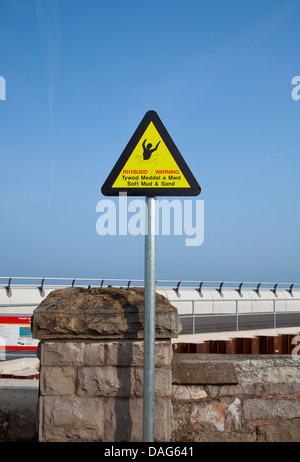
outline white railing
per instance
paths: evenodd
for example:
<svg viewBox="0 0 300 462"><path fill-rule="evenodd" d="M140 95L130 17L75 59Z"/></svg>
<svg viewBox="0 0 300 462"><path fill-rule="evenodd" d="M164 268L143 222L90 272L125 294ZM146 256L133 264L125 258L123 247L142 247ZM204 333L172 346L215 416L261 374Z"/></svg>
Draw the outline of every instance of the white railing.
<svg viewBox="0 0 300 462"><path fill-rule="evenodd" d="M178 292L180 287L193 288L197 290L201 293L205 288L210 289L215 289L221 293L224 288L236 288L237 291L241 293L243 289L252 289L258 292L263 288L268 288L276 293L276 290L280 288L285 288L292 293L293 289L300 289L300 283L286 282L250 282L228 281L214 281L188 280L184 281L172 280L156 280L157 286L161 286L171 288ZM72 277L68 278L52 277L36 277L0 276L0 285L10 287L13 285L23 285L28 286L29 284L35 286L38 282L40 286L49 285L76 286L74 285L87 286L121 285L120 283L127 284L127 288L131 285L139 286L143 286L144 282L144 279L131 279L125 278L121 279L109 278L76 278ZM32 283L36 280L36 284Z"/></svg>
<svg viewBox="0 0 300 462"><path fill-rule="evenodd" d="M191 319L192 327L192 333L196 334L196 319L206 317L235 317L235 331L240 329L240 316L267 315L272 315L273 328L277 328L277 314L300 314L300 300L296 311L282 311L276 310L277 302L282 301L282 298L277 296L283 291L289 293L289 298L296 301L299 297L300 293L300 283L247 282L193 281L163 280L157 280L157 289L173 290L174 297L169 296L170 302L178 306L182 303L188 303L192 304L191 314L180 314L181 319ZM2 277L0 279L0 287L5 288L7 297L11 297L14 288L37 288L41 296L45 295L44 288L52 289L66 287L104 287L109 285L127 288L144 285L144 279L74 278L36 277ZM195 313L195 303L208 302L212 302L218 304L225 301L235 303L235 313L231 312L217 313L213 312L209 313ZM240 307L243 302L257 303L256 302L273 304L273 309L268 311L258 312L241 312ZM0 307L4 308L9 307L37 307L38 303L26 303L20 304L2 303ZM219 293L220 298L209 299L205 297L206 290L215 290ZM195 290L195 299L185 299L183 289ZM251 298L245 298L245 293L243 297L243 290L252 290L257 294L257 299ZM223 296L227 288L237 292L237 298L229 298ZM272 298L266 297L266 291L272 291ZM263 291L264 295L263 299L259 298Z"/></svg>
<svg viewBox="0 0 300 462"><path fill-rule="evenodd" d="M178 308L178 303L188 303L192 304L192 312L189 314L181 314L180 317L182 319L191 319L192 323L192 334L196 334L196 319L200 318L204 318L235 317L235 328L234 330L239 331L239 318L242 316L272 316L272 326L274 329L278 327L277 324L277 315L293 315L297 314L299 317L299 323L300 321L300 300L298 310L292 311L276 311L276 303L281 302L281 299L277 300L273 298L264 298L263 303L271 303L273 307L272 311L246 311L241 312L239 309L242 303L246 302L255 303L261 303L263 302L260 300L248 299L244 298L240 300L238 299L230 299L226 298L226 302L230 302L235 303L235 313L222 312L200 313L195 313L195 303L201 303L201 300L179 299L170 299L170 302L174 304L176 303ZM222 303L224 300L218 300L214 299L212 303ZM202 301L207 301L212 302L212 300L204 300Z"/></svg>

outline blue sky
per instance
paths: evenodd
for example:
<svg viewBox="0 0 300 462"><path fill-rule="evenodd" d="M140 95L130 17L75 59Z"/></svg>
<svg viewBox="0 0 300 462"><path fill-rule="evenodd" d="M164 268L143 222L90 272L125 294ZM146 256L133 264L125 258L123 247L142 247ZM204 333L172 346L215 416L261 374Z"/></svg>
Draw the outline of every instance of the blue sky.
<svg viewBox="0 0 300 462"><path fill-rule="evenodd" d="M99 236L96 231L96 205L102 198L101 187L145 113L152 108L158 113L202 188L201 196L205 206L204 243L198 247L185 247L185 236L157 236L157 279L300 282L299 241L300 102L292 99L292 77L300 75L299 30L300 4L298 0L154 0L150 2L133 0L1 0L0 73L6 80L6 100L0 101L1 169L0 195L1 237L0 276L86 277L142 279L144 270L144 236Z"/></svg>

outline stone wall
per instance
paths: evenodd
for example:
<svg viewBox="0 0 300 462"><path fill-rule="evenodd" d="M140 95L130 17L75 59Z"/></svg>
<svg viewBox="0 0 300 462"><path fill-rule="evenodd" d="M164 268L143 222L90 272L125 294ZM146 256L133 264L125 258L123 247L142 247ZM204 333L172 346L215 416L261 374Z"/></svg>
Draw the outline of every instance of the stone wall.
<svg viewBox="0 0 300 462"><path fill-rule="evenodd" d="M41 361L39 415L39 441L102 441L117 442L130 441L135 442L142 441L143 421L143 342L126 340L98 342L89 340L79 341L69 340L61 341L41 341ZM171 367L172 349L170 340L157 340L155 346L155 417L154 436L157 441L171 441Z"/></svg>
<svg viewBox="0 0 300 462"><path fill-rule="evenodd" d="M258 442L263 441L300 441L300 360L295 360L289 355L280 356L274 355L232 355L174 354L172 361L172 389L170 363L172 353L165 339L156 346L156 413L155 438L161 438L157 433L157 427L164 427L163 438L167 441L179 442L224 441L234 442L241 441ZM28 388L32 388L31 380L10 380L10 385L0 387L0 441L35 441L38 437L36 427L39 421L41 440L53 441L59 439L69 441L88 440L92 434L96 440L100 437L112 441L119 441L124 439L141 441L142 423L142 379L143 353L141 341L135 341L130 348L128 341L115 342L107 341L99 348L94 341L65 342L45 341L41 349L41 358L45 368L40 377L41 399L41 418L37 418L38 390L36 386L29 392ZM46 427L42 427L45 417Z"/></svg>
<svg viewBox="0 0 300 462"><path fill-rule="evenodd" d="M300 361L294 359L289 355L278 356L274 355L214 355L192 354L174 354L172 365L173 379L172 392L173 415L172 428L172 441L190 441L271 442L283 441L300 442Z"/></svg>
<svg viewBox="0 0 300 462"><path fill-rule="evenodd" d="M38 405L39 409L37 426L39 441L104 441L109 442L142 441L143 417L143 373L144 295L142 289L88 289L70 288L52 292L35 311L32 321L33 337L40 339L40 381ZM290 355L238 355L174 354L172 359L171 337L177 337L181 327L177 311L163 296L156 296L155 357L155 440L169 442L236 441L300 441L300 362Z"/></svg>

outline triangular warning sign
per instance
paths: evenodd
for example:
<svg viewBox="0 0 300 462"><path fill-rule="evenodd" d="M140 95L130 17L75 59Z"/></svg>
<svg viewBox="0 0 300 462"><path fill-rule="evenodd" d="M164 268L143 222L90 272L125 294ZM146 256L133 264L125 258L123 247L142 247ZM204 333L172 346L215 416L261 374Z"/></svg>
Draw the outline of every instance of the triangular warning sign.
<svg viewBox="0 0 300 462"><path fill-rule="evenodd" d="M195 196L200 194L201 189L193 175L156 112L154 111L148 111L145 115L101 189L102 193L107 196L117 196L121 192L125 192L131 196Z"/></svg>

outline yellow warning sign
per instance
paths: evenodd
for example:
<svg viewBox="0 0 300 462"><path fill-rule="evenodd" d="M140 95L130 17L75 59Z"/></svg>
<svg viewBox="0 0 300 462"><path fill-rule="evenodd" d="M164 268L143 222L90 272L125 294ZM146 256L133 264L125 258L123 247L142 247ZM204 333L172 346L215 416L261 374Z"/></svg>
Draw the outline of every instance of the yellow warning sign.
<svg viewBox="0 0 300 462"><path fill-rule="evenodd" d="M112 188L126 188L130 187L151 188L190 188L189 184L180 169L157 130L151 121L147 128L112 186Z"/></svg>
<svg viewBox="0 0 300 462"><path fill-rule="evenodd" d="M116 164L102 187L102 193L105 195L117 195L121 192L126 192L130 195L156 196L160 195L198 195L201 189L177 148L157 114L155 111L148 111L142 120Z"/></svg>

